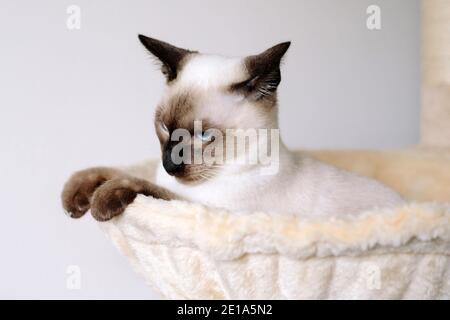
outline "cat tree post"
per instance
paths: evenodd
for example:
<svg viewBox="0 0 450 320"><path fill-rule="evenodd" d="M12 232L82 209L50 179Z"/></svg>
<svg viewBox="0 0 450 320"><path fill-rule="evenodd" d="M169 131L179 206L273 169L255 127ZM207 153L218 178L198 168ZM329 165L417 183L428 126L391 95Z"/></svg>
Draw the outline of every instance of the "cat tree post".
<svg viewBox="0 0 450 320"><path fill-rule="evenodd" d="M422 0L422 104L421 127L421 143L425 145L444 147L450 147L450 0Z"/></svg>

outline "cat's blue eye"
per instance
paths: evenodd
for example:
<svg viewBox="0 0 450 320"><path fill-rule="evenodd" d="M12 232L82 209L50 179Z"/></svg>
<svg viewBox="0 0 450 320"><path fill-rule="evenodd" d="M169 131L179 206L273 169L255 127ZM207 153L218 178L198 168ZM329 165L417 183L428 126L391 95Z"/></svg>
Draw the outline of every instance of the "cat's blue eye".
<svg viewBox="0 0 450 320"><path fill-rule="evenodd" d="M197 133L196 131L195 137L203 141L208 141L210 140L212 136L212 132L210 131L198 131Z"/></svg>

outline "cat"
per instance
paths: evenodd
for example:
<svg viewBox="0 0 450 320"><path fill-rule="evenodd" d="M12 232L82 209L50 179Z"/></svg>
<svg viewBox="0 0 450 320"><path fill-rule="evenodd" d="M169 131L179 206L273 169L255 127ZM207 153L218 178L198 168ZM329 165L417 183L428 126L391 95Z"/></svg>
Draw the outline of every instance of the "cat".
<svg viewBox="0 0 450 320"><path fill-rule="evenodd" d="M268 141L261 132L276 131L278 127L277 89L281 79L280 64L291 42L280 43L259 54L241 58L233 58L206 54L179 48L162 41L139 35L139 40L152 56L158 60L167 83L166 90L156 110L154 122L162 153L155 183L118 169L98 167L76 172L67 182L62 193L63 208L74 218L79 218L90 209L94 218L100 221L106 221L122 213L138 194L170 201L177 199L201 203L208 206L227 209L240 214L257 210L269 213L314 216L328 216L359 213L377 207L393 207L405 202L400 195L377 181L342 170L308 157L304 154L291 152L280 139L272 139L270 150L276 156L272 160L276 165L276 170L270 174L263 174L261 163L238 163L227 158L221 162L207 163L203 161L191 163L192 154L185 156L197 144L202 152L215 143L214 156L223 156L233 144L218 144L220 135L228 142L234 138L228 129L255 130L258 140L247 140L243 153L237 153L236 157L248 156L249 150L256 150ZM192 139L182 144L172 136L181 129ZM201 121L202 129L195 131L195 121ZM181 156L182 161L174 159L174 154ZM183 151L174 153L175 147ZM212 129L217 135L210 134Z"/></svg>

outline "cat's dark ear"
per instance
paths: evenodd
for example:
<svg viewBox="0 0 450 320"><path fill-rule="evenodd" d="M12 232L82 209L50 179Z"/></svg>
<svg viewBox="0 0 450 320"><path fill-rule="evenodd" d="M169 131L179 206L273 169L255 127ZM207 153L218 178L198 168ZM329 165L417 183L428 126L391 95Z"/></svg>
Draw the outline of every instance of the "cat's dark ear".
<svg viewBox="0 0 450 320"><path fill-rule="evenodd" d="M273 95L277 88L281 80L280 65L282 58L290 46L290 42L284 42L270 48L260 54L247 57L245 60L245 66L249 77L245 81L232 85L231 90L240 92L249 98L256 100Z"/></svg>
<svg viewBox="0 0 450 320"><path fill-rule="evenodd" d="M187 55L194 53L194 51L179 48L162 41L147 37L143 35L138 35L139 40L150 53L158 59L161 63L161 67L162 73L167 77L167 83L175 79L182 65L182 62Z"/></svg>

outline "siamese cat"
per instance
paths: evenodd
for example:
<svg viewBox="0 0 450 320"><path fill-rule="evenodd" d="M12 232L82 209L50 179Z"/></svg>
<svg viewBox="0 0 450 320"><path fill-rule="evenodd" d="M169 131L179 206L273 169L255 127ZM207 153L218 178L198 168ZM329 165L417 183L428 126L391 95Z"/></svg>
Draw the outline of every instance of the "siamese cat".
<svg viewBox="0 0 450 320"><path fill-rule="evenodd" d="M270 174L262 174L262 164L232 161L228 159L211 163L173 160L174 150L180 142L172 138L178 129L189 135L191 141L182 143L185 155L196 144L202 152L215 143L223 142L213 150L214 156L224 155L233 143L223 143L234 138L228 129L254 129L258 139L246 139L244 152L237 156L247 156L249 151L262 147L260 140L267 144L267 139L260 139L267 130L278 130L277 88L281 80L280 67L281 60L290 46L290 42L280 43L259 54L241 58L233 58L205 54L179 48L158 40L139 35L140 42L160 63L167 82L166 90L156 110L154 124L161 146L162 155L155 182L151 182L117 169L102 167L92 168L75 173L67 182L62 193L63 206L71 217L78 218L90 209L94 218L100 221L106 221L122 213L135 198L139 194L169 201L177 199L201 203L208 206L227 209L237 213L256 211L272 213L314 216L331 216L357 213L378 207L391 207L403 203L403 199L392 190L378 182L328 165L302 154L290 152L280 139L269 150L276 155L276 171ZM194 121L202 121L202 130L195 132ZM177 153L188 161L192 156L182 156L183 152ZM218 135L210 134L211 129Z"/></svg>

